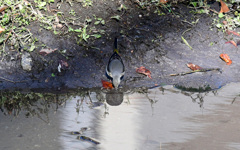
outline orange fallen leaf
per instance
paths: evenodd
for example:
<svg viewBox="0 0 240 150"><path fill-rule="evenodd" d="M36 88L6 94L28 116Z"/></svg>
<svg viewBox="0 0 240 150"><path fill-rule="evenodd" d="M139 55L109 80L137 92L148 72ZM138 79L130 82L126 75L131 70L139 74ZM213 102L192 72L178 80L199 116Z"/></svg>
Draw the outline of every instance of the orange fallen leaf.
<svg viewBox="0 0 240 150"><path fill-rule="evenodd" d="M159 0L159 3L164 4L168 2L168 0Z"/></svg>
<svg viewBox="0 0 240 150"><path fill-rule="evenodd" d="M227 35L233 34L237 36L240 36L240 34L234 31L229 30L225 31L229 34Z"/></svg>
<svg viewBox="0 0 240 150"><path fill-rule="evenodd" d="M0 13L4 11L4 10L8 8L8 6L1 6L0 9Z"/></svg>
<svg viewBox="0 0 240 150"><path fill-rule="evenodd" d="M220 54L220 58L226 62L228 66L229 65L232 64L232 60L230 58L227 54Z"/></svg>
<svg viewBox="0 0 240 150"><path fill-rule="evenodd" d="M188 63L187 66L188 67L192 70L194 71L197 70L201 70L203 68L199 66L191 63Z"/></svg>
<svg viewBox="0 0 240 150"><path fill-rule="evenodd" d="M6 30L0 26L0 33L1 33Z"/></svg>
<svg viewBox="0 0 240 150"><path fill-rule="evenodd" d="M52 53L58 49L54 49L46 48L48 49L43 49L39 51L40 54L45 56L51 53Z"/></svg>
<svg viewBox="0 0 240 150"><path fill-rule="evenodd" d="M233 41L232 40L227 42L226 43L226 44L229 43L233 44L236 48L237 46L237 44Z"/></svg>
<svg viewBox="0 0 240 150"><path fill-rule="evenodd" d="M151 79L152 79L151 76L151 72L147 69L144 67L142 66L136 69L137 74L138 73L145 74L146 75Z"/></svg>
<svg viewBox="0 0 240 150"><path fill-rule="evenodd" d="M221 0L220 1L221 5L221 9L219 13L227 13L229 10L228 6L225 4L227 3L225 3Z"/></svg>
<svg viewBox="0 0 240 150"><path fill-rule="evenodd" d="M112 83L109 82L104 80L100 80L102 81L102 84L103 88L108 89L113 89L113 87Z"/></svg>

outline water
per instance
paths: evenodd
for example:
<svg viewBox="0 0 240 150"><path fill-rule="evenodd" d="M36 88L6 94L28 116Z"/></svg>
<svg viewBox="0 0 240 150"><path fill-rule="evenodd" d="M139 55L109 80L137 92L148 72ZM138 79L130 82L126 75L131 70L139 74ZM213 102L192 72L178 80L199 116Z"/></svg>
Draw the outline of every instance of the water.
<svg viewBox="0 0 240 150"><path fill-rule="evenodd" d="M147 93L141 92L125 92L124 94L118 93L108 93L108 96L101 91L91 92L90 96L83 97L79 96L72 97L56 110L54 103L49 109L48 113L27 117L24 112L20 113L17 117L0 115L0 149L4 149L8 150L17 149L21 150L28 149L35 149L62 150L83 149L120 150L124 149L129 150L162 150L195 149L193 150L212 149L222 150L229 149L240 149L240 138L239 129L240 121L239 114L240 96L239 98L240 87L240 83L232 83L216 91L212 91L204 93L194 93L181 91L171 86L165 86L161 88L149 89ZM77 139L78 136L84 136L101 143L96 145L94 142L81 140ZM71 131L79 131L86 126L87 130L82 130L80 135L72 135ZM101 103L106 97L115 99Z"/></svg>

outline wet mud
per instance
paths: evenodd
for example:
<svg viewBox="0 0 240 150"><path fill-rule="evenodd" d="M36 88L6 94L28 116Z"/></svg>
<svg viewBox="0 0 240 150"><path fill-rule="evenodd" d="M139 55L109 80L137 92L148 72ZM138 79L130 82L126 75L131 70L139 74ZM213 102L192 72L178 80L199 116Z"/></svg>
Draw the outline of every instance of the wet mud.
<svg viewBox="0 0 240 150"><path fill-rule="evenodd" d="M72 7L66 2L61 3L61 12L68 12L70 8L74 9L76 13L76 18L83 22L87 18L92 18L93 14L104 19L106 21L105 25L98 25L97 27L105 32L100 39L77 42L77 35L73 34L61 35L55 35L50 31L41 29L37 22L31 23L28 27L32 32L34 37L38 38L40 43L44 44L48 47L53 49L58 48L55 52L45 56L39 54L40 48L30 53L32 60L32 69L26 72L21 66L21 59L18 52L9 52L8 56L4 57L0 63L1 81L0 86L0 90L43 90L47 91L51 90L55 91L68 89L101 87L101 79L107 80L105 73L105 68L113 50L113 39L118 36L118 42L119 51L126 67L126 73L120 86L127 88L144 87L151 87L165 85L176 85L176 87L187 90L199 90L201 91L219 88L230 82L236 82L240 81L239 75L240 67L239 60L240 53L238 49L230 44L225 44L227 39L236 37L226 35L217 29L212 23L215 16L211 13L207 14L196 14L190 13L192 9L188 8L186 4L179 4L172 7L174 13L170 13L163 8L161 8L165 15L160 16L154 13L154 9L149 8L149 10L140 8L137 4L131 1L125 1L124 4L128 9L122 12L118 11L120 3L113 1L94 1L94 6L87 8L83 8L80 3L74 2ZM173 77L169 74L191 71L185 65L190 62L196 64L204 68L220 68L222 71L213 71L189 74L184 76L177 76ZM136 67L144 66L152 72L152 79L147 78L146 76L136 73ZM222 53L228 53L234 63L228 65L218 57ZM59 72L58 69L59 61L68 61L69 67ZM194 49L190 49L183 41L181 37L182 35ZM117 15L121 16L121 20L111 19L112 15ZM219 5L211 4L214 8L219 9ZM94 23L90 23L89 27L95 27ZM51 7L57 7L55 2ZM25 50L21 53L28 53Z"/></svg>

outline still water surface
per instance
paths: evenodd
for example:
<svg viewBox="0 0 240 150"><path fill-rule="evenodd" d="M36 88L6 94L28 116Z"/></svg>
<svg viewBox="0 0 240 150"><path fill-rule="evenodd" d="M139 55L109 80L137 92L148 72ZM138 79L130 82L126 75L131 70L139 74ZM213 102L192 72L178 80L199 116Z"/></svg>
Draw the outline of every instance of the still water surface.
<svg viewBox="0 0 240 150"><path fill-rule="evenodd" d="M30 149L41 150L45 149L52 150L83 150L87 149L92 150L98 149L103 150L166 150L176 150L181 149L198 150L207 149L211 150L240 149L240 88L240 83L232 83L216 91L212 91L204 93L194 93L181 91L171 86L166 86L159 88L149 89L147 93L129 92L123 94L123 102L117 106L112 106L112 102L106 103L100 103L99 99L107 98L104 92L91 92L90 97L82 97L78 96L72 97L60 108L56 111L50 108L47 116L35 116L26 118L23 112L18 117L6 116L0 113L0 149L7 150L17 149L21 150ZM80 140L76 138L79 136L84 136L95 141ZM87 129L82 130L80 135L70 133L74 131L80 131L82 127ZM112 94L111 96L114 97L122 96ZM48 123L42 121L47 119ZM101 143L96 145L96 141Z"/></svg>

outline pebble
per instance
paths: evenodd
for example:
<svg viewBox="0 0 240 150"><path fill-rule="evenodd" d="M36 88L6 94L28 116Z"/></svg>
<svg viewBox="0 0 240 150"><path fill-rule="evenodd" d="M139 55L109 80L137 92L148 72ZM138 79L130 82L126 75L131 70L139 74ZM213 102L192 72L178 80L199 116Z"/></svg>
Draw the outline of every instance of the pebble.
<svg viewBox="0 0 240 150"><path fill-rule="evenodd" d="M21 61L21 65L23 69L23 70L27 71L31 71L32 69L32 59L29 53L23 53L21 59L22 57Z"/></svg>

